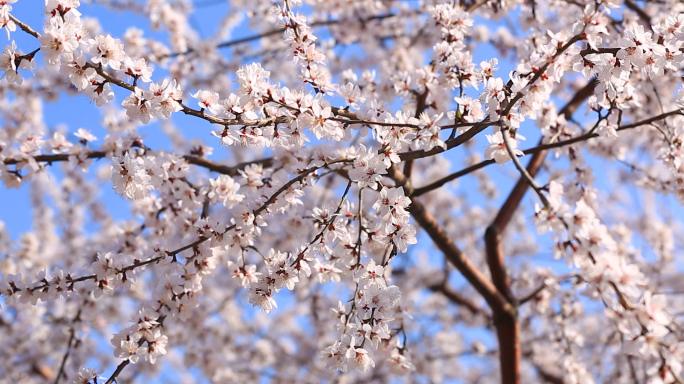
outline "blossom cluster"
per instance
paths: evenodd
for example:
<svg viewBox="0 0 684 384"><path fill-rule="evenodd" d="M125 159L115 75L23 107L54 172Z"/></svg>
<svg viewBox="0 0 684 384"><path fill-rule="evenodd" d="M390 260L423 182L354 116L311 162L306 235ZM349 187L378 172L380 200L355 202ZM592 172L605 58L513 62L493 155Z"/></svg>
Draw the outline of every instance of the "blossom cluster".
<svg viewBox="0 0 684 384"><path fill-rule="evenodd" d="M675 382L682 372L682 367L684 347L667 327L673 321L668 309L666 296L653 294L648 288L648 281L639 266L620 254L617 241L613 237L610 230L601 221L592 207L583 199L578 200L573 210L563 200L564 185L552 180L548 187L548 206L536 206L535 222L539 233L552 232L555 239L554 254L556 258L564 257L568 263L580 269L579 277L583 287L581 294L594 300L600 300L606 306L606 314L625 340L622 347L624 354L635 355L643 359L649 372L665 372L662 382Z"/></svg>
<svg viewBox="0 0 684 384"><path fill-rule="evenodd" d="M106 33L77 0L45 0L45 22L37 32L11 12L23 2L0 0L0 22L10 40L0 55L0 179L6 188L29 192L33 229L16 239L0 220L0 342L11 347L0 350L0 381L98 383L156 376L163 367L220 382L253 382L275 377L293 382L356 381L411 382L494 382L499 377L518 377L520 381L682 383L681 307L677 242L683 231L665 194L684 200L684 95L678 75L684 66L684 4L671 1L441 1L417 2L233 1L213 36L205 38L190 15L208 4L183 1L101 1L99 5L149 18L152 34L132 26L119 37ZM86 95L104 116L97 130L51 124L44 104ZM102 189L112 190L130 209L130 218L110 206ZM526 360L491 369L512 345ZM567 261L569 273L558 275L563 266L549 265L545 250ZM178 126L180 113L199 123L190 132ZM542 203L529 210L523 197L529 188ZM25 32L38 47L29 49L12 36ZM114 365L106 377L86 364ZM145 138L150 130L169 139L168 144ZM464 355L480 362L463 369L458 362ZM539 138L539 145L521 148L525 136ZM228 38L246 25L255 35ZM479 329L464 339L461 324ZM552 248L535 236L550 232ZM479 335L496 329L497 343ZM505 201L496 196L514 186ZM473 175L474 184L454 182ZM500 331L514 321L516 332ZM520 163L532 154L526 169Z"/></svg>
<svg viewBox="0 0 684 384"><path fill-rule="evenodd" d="M349 311L341 301L337 308L332 310L334 316L340 320L336 327L342 333L340 338L320 353L326 359L328 368L345 372L351 367L365 371L376 364L368 350L364 348L367 342L376 350L393 337L389 326L395 319L397 311L401 312L402 293L396 285L389 285L384 271L388 263L397 252L406 252L406 244L416 244L415 229L408 223L409 215L405 209L410 205L410 199L404 196L402 188L383 188L380 192L377 200L373 206L378 215L390 219L383 231L374 231L371 239L385 246L386 238L393 239L389 245L390 251L385 257L383 264L379 266L372 258L365 264L356 264L348 268L354 271L354 279L356 286L351 302ZM406 348L395 348L388 360L393 371L403 374L407 374L416 368L408 359Z"/></svg>

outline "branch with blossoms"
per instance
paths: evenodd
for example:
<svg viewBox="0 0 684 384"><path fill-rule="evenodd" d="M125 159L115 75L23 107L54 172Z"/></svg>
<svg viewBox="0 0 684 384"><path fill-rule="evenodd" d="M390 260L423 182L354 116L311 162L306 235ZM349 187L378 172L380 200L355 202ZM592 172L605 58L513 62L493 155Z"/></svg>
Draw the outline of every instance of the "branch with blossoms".
<svg viewBox="0 0 684 384"><path fill-rule="evenodd" d="M47 293L51 292L50 288L55 287L56 293L65 293L73 291L75 283L92 280L98 283L98 288L103 289L109 286L109 279L103 279L96 274L74 277L69 274L65 276L55 275L52 281L43 280L40 284L34 286L8 277L3 293L9 297L17 298L22 291L32 297L36 291ZM128 272L158 262L167 257L174 257L185 251L196 247L212 237L206 236L201 236L196 241L171 251L167 251L158 256L142 261L137 261L131 265L116 267L112 267L110 258L105 254L99 262L101 270L111 271L117 279L126 281ZM352 160L340 159L331 161L322 166L317 166L301 171L298 176L286 183L280 188L260 206L252 212L252 216L258 216L277 200L278 196L297 183L302 181L312 173L324 167L340 163L347 163ZM223 234L236 228L238 224L234 224L224 229Z"/></svg>
<svg viewBox="0 0 684 384"><path fill-rule="evenodd" d="M496 163L496 160L485 160L463 169L423 187L415 188L413 196L419 196L441 187L452 181L488 166ZM521 151L523 155L538 154L544 153L546 150L566 147L592 139L600 137L600 133L590 132L585 134L565 140L541 144L535 147L527 149ZM650 125L652 123L673 116L684 115L681 110L674 110L637 122L617 127L616 131L623 131Z"/></svg>
<svg viewBox="0 0 684 384"><path fill-rule="evenodd" d="M538 195L546 201L539 188L533 180L533 176L540 168L546 153L545 151L537 152L530 161L527 169L522 167L510 142L509 131L503 126L500 131L507 154L511 158L521 174L521 179L516 185L497 214L493 222L487 229L484 237L486 249L486 258L493 282L498 289L515 308L525 302L514 298L506 271L504 256L504 252L502 248L502 233L507 226L514 212L520 203L528 185L534 188ZM502 368L506 366L507 370L504 375L514 378L519 377L520 347L518 320L516 316L511 316L497 325L501 353L500 357ZM584 99L588 98L594 89L595 82L591 81L588 85L578 91L569 103L559 112L568 118Z"/></svg>
<svg viewBox="0 0 684 384"><path fill-rule="evenodd" d="M639 166L650 182L663 181L659 191L684 200L682 117L684 90L676 96L676 75L684 63L684 8L667 3L555 2L469 1L413 4L371 1L339 3L287 0L275 5L246 4L245 21L236 2L218 26L217 37L201 40L189 24L190 4L155 1L143 6L104 1L150 19L152 29L168 32L170 47L132 27L120 39L99 32L96 22L81 17L79 0L45 0L46 22L38 32L12 15L13 0L0 4L0 25L11 35L18 27L41 44L24 52L12 40L0 57L3 127L0 131L0 177L8 188L29 185L34 229L14 243L0 222L1 292L16 324L3 341L17 349L0 360L29 362L1 371L16 381L37 373L35 361L54 362L57 379L96 384L99 372L79 366L100 353L87 336L72 348L74 331L50 341L37 340L49 331L76 313L71 296L91 297L93 305L79 313L89 332L108 334L132 302L138 312L110 340L117 363L106 382L113 383L124 373L155 374L154 364L170 347L183 348L183 364L165 356L175 373L188 366L215 382L258 381L270 374L289 381L397 381L392 375L406 375L408 381L479 381L592 383L596 378L618 383L628 371L635 381L681 382L682 345L676 340L679 327L667 307L681 305L651 292L676 285L659 277L677 269L673 261L681 231L651 200L621 208L620 183L612 180L610 161ZM52 129L42 121L41 99L50 101L62 92L87 95L97 107L112 104L117 87L127 93L119 108L106 111L102 126L108 131L98 149L94 135L80 129L71 143L64 128ZM459 323L497 333L498 348L484 345L486 370L469 375L430 359L462 351ZM181 113L210 123L212 140L232 151L236 166L210 160L211 147L186 141L170 121ZM97 171L130 206L134 216L144 219L115 222L95 193L103 185L82 175L95 159L110 161ZM149 149L135 129L158 119L178 152ZM552 232L553 258L565 258L575 278L568 288L557 264L550 268L537 233ZM245 64L250 43L280 34L284 43L254 54L255 63ZM512 190L499 207L495 199L508 181L499 171L513 170ZM223 38L243 22L258 32L231 41ZM490 33L489 26L514 12L518 25ZM500 53L477 64L472 55L485 44ZM154 83L152 62L163 63L169 77ZM534 212L520 204L529 187L536 192ZM531 134L541 136L539 143L522 151L520 141ZM473 174L475 183L444 188L449 182ZM608 169L597 184L592 171L605 159ZM555 105L567 90L574 95L560 112ZM220 47L240 47L231 58L216 54ZM266 314L244 316L250 304ZM499 65L512 67L507 78L500 76ZM430 241L440 252L422 255ZM316 26L328 27L325 40L318 36ZM597 360L594 344L607 344ZM352 44L362 55L342 51ZM464 168L449 169L463 157ZM490 369L492 359L499 360L499 370ZM647 189L635 183L635 196ZM585 106L587 118L576 117ZM525 168L523 155L533 155Z"/></svg>
<svg viewBox="0 0 684 384"><path fill-rule="evenodd" d="M134 93L121 103L127 110L127 114L146 123L154 116L169 118L172 112L179 112L206 120L211 123L226 126L223 131L215 131L215 135L221 138L221 143L229 145L239 137L244 135L230 135L228 127L232 125L254 126L257 128L282 123L293 123L286 116L258 118L254 113L245 113L244 106L236 105L237 99L229 99L220 104L217 93L202 91L193 95L198 101L201 109L197 110L184 105L181 100L180 88L173 82L164 82L160 85L152 84L149 91L144 91L136 86L138 78L149 83L152 70L143 60L127 61L125 74L134 78L133 84L120 80L105 70L101 61L110 62L108 58L97 59L92 63L78 57L69 65L76 71L70 74L71 80L78 89L85 89L89 81L95 87L91 96L95 98L96 104L105 104L114 97L109 87L111 83ZM264 95L265 101L275 102L282 107L301 112L316 119L320 118L349 125L383 126L390 127L409 127L419 130L431 129L432 122L427 126L417 123L404 123L392 121L359 120L354 113L336 108L316 110L316 103L309 107L305 105L293 106L277 101L270 95ZM113 49L117 49L114 41L105 39L97 43L108 45L96 49L101 52L112 51L111 55L118 57L122 54ZM446 145L448 149L454 148L473 137L480 131L475 131L470 134L461 136ZM51 41L49 37L44 37L17 19L13 18L27 33L44 40L43 45ZM215 115L228 114L228 119L206 114L205 109ZM93 80L95 74L99 75L104 81ZM19 61L32 61L32 55ZM481 123L482 130L487 127L488 123ZM112 69L122 69L119 63ZM345 118L335 118L332 114L343 116ZM307 70L313 70L310 63ZM441 129L453 127L448 125ZM43 50L48 46L42 45Z"/></svg>
<svg viewBox="0 0 684 384"><path fill-rule="evenodd" d="M108 157L108 153L104 151L87 151L74 154L47 154L31 156L28 158L7 158L3 160L5 165L20 165L27 162L31 159L38 163L45 163L50 164L58 162L81 162L86 159L102 159ZM250 165L255 164L266 166L273 163L274 159L267 158L244 162L232 166L228 166L199 156L187 155L183 155L183 159L190 164L196 165L207 169L211 171L230 176L235 176L239 174L238 171ZM55 150L62 150L63 146L55 147Z"/></svg>
<svg viewBox="0 0 684 384"><path fill-rule="evenodd" d="M99 256L97 261L93 264L98 273L79 277L72 277L71 274L55 273L52 279L43 278L40 284L34 286L21 280L21 276L7 276L3 283L2 293L7 296L8 300L30 300L35 302L39 299L45 300L52 295L66 295L75 291L75 283L93 281L95 285L96 297L104 293L111 292L115 285L130 284L132 276L136 270L152 264L159 264L163 259L171 257L175 261L177 255L187 250L194 250L213 237L202 235L195 241L172 251L163 252L158 256L136 262L128 266L116 265L110 254ZM166 341L161 339L161 335L157 334L153 340L147 340L139 336L132 337L127 336L121 348L131 355L119 365L108 381L113 382L128 364L136 362L139 354L144 355L146 359L150 358L154 362L154 355L149 355L154 350L154 354L164 354ZM311 174L321 168L340 163L347 163L351 160L342 159L330 161L322 166L315 166L300 172L298 176L286 183L259 207L253 211L253 216L257 217L276 201L278 196L290 188L296 183L301 182ZM221 236L236 228L236 224L229 226L221 233L215 233L214 236ZM148 331L153 332L164 322L158 319ZM191 262L200 254L195 251L195 254L187 259L186 264ZM93 372L87 370L79 373L88 378ZM142 347L144 339L150 347ZM127 355L119 353L120 358ZM157 345L153 350L152 344Z"/></svg>
<svg viewBox="0 0 684 384"><path fill-rule="evenodd" d="M60 364L60 367L55 377L54 384L58 384L60 380L62 375L64 374L64 370L66 366L66 363L74 343L76 334L75 323L80 321L81 310L80 308L76 315L72 321L73 324L69 327L69 338L67 344L67 348L65 353Z"/></svg>
<svg viewBox="0 0 684 384"><path fill-rule="evenodd" d="M275 29L258 34L228 41L221 42L215 45L216 49L227 48L263 39L264 38L283 34L289 28L293 28L293 25L286 24L284 28ZM373 21L377 21L402 16L399 14L386 14L384 15L376 15L356 20L360 23L367 23ZM320 21L313 21L309 23L309 27L328 26L347 22L350 20L322 20ZM190 54L196 51L191 47L182 52L170 53L155 58L161 60L168 58L173 58Z"/></svg>

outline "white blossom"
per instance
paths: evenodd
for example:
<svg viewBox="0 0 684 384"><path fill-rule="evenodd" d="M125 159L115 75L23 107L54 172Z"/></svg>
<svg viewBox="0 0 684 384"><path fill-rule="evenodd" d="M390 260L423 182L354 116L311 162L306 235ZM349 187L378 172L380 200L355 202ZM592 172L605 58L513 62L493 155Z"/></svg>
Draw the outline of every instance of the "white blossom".
<svg viewBox="0 0 684 384"><path fill-rule="evenodd" d="M150 191L154 189L150 183L151 179L144 167L144 160L140 157L134 157L127 153L122 157L112 157L112 180L115 192L128 199L138 200L148 196Z"/></svg>

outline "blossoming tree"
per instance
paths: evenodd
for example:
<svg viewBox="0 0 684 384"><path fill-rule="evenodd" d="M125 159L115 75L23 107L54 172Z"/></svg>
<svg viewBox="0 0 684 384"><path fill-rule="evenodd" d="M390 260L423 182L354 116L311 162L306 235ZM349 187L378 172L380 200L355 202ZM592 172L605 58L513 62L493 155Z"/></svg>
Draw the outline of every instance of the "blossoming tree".
<svg viewBox="0 0 684 384"><path fill-rule="evenodd" d="M106 8L146 17L168 40L156 40L132 25L121 37L104 33L77 0L0 0L0 19L9 39L1 56L0 177L6 189L27 187L33 211L33 230L11 238L12 217L0 216L0 383L128 383L162 377L176 382L419 383L682 383L684 283L678 276L682 230L677 214L684 199L684 92L680 87L684 57L684 3L676 0L353 0L232 0L215 37L201 39L192 26L193 4L188 0L92 0ZM78 111L73 111L71 126L55 128L44 123L42 107L61 98L90 98L93 110L102 107L104 136L80 127ZM131 219L120 219L98 195L102 189L114 190L131 207ZM149 122L172 142L169 147L153 147L143 136ZM33 25L12 13L23 8L44 15L44 25ZM191 122L200 140L186 140L178 119ZM522 146L523 135L539 142Z"/></svg>

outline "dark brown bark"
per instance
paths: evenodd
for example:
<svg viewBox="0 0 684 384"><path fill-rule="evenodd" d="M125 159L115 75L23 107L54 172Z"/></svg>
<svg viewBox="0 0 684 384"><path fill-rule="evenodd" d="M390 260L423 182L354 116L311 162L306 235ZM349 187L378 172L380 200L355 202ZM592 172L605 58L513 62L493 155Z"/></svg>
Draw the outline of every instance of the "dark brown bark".
<svg viewBox="0 0 684 384"><path fill-rule="evenodd" d="M514 297L510 289L510 282L506 272L501 236L521 202L529 186L529 181L521 176L485 234L485 240L487 259L492 281L496 288L508 301L511 311L499 313L495 310L494 321L497 331L500 353L500 361L502 384L520 384L520 364L521 356L519 323L517 317L518 302ZM574 112L593 92L597 82L593 79L583 88L578 91L570 101L559 113L568 119ZM540 169L547 154L547 150L542 150L534 154L526 169L530 176L534 177ZM543 144L540 139L539 145Z"/></svg>
<svg viewBox="0 0 684 384"><path fill-rule="evenodd" d="M506 299L510 306L510 310L501 312L494 310L494 324L496 328L499 345L499 355L502 384L520 384L520 362L521 358L520 347L520 331L517 316L517 303L510 290L510 283L506 273L503 249L501 241L501 234L495 225L490 225L485 233L486 259L489 268L493 283L497 289Z"/></svg>
<svg viewBox="0 0 684 384"><path fill-rule="evenodd" d="M491 320L492 316L483 308L479 306L471 300L463 296L443 282L443 283L433 285L428 288L436 292L441 292L449 301L465 308L474 315L482 316L488 320Z"/></svg>
<svg viewBox="0 0 684 384"><path fill-rule="evenodd" d="M497 332L497 337L499 341L499 349L500 365L502 380L502 384L520 384L520 363L521 359L520 346L520 332L519 323L517 320L517 315L511 314L506 314L495 318L495 324Z"/></svg>
<svg viewBox="0 0 684 384"><path fill-rule="evenodd" d="M498 213L492 224L499 232L503 232L521 201L528 188L528 183L522 176L516 184ZM591 80L585 87L578 91L559 113L559 115L564 115L566 119L570 118L576 110L593 92L597 83L595 80ZM537 174L543 163L548 150L542 150L534 153L526 168L528 173L533 177ZM538 146L542 145L541 139Z"/></svg>
<svg viewBox="0 0 684 384"><path fill-rule="evenodd" d="M495 313L510 311L511 309L509 304L505 297L501 295L494 285L456 245L433 216L426 211L422 203L417 198L413 198L408 210L416 221L428 234L437 248L444 254L446 259L456 268L485 300ZM388 170L388 176L394 180L397 186L403 187L406 195L411 196L413 189L409 179L400 171L396 165L392 165Z"/></svg>
<svg viewBox="0 0 684 384"><path fill-rule="evenodd" d="M512 309L509 302L496 288L492 283L475 265L455 244L433 216L425 210L423 205L415 198L409 208L409 211L414 218L428 234L435 244L443 253L448 261L461 272L466 279L484 298L495 314L499 313L510 312Z"/></svg>
<svg viewBox="0 0 684 384"><path fill-rule="evenodd" d="M498 229L495 225L490 225L485 232L486 258L489 267L492 280L497 289L506 297L509 302L513 303L514 299L510 289L510 282L505 270L504 256L501 239L501 235Z"/></svg>
<svg viewBox="0 0 684 384"><path fill-rule="evenodd" d="M502 240L502 234L520 203L529 185L527 181L522 177L515 186L486 232L485 237L487 260L491 275L491 280L487 278L455 244L435 218L429 213L418 199L408 177L394 165L388 171L388 176L394 180L397 186L401 186L412 201L409 211L415 220L427 233L446 258L484 298L492 310L492 317L497 333L499 343L502 384L519 384L521 352L520 339L520 328L517 316L518 303L510 289L510 282L506 273ZM593 80L580 90L559 113L568 118L593 92L596 84ZM535 152L526 169L532 177L537 174L543 163L547 150L543 149ZM468 140L485 128L489 123L482 123L450 143L449 147L454 147ZM423 153L416 151L401 158L406 161L440 152L436 150ZM472 303L459 296L453 298L458 304L474 310ZM435 286L430 289L446 289L446 286Z"/></svg>

